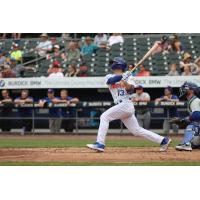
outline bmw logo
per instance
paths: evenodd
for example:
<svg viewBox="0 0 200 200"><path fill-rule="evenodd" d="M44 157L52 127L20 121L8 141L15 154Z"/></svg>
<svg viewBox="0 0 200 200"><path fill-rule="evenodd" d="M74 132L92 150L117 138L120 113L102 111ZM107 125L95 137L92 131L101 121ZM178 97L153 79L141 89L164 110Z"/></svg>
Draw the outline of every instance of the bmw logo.
<svg viewBox="0 0 200 200"><path fill-rule="evenodd" d="M5 85L5 81L4 80L0 80L0 87L4 87Z"/></svg>

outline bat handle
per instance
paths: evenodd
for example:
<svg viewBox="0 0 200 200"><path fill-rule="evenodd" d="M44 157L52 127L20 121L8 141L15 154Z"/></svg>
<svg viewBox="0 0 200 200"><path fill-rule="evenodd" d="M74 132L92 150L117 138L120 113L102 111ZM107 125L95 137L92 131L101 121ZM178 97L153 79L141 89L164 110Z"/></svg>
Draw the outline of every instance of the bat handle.
<svg viewBox="0 0 200 200"><path fill-rule="evenodd" d="M131 71L137 70L136 69L140 64L141 63L137 63Z"/></svg>

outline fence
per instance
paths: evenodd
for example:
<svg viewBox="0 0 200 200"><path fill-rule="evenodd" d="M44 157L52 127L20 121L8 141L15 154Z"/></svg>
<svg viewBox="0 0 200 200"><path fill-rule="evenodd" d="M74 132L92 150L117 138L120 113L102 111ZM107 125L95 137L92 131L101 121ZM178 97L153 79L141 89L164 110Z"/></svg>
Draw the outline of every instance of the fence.
<svg viewBox="0 0 200 200"><path fill-rule="evenodd" d="M21 105L9 104L4 104L0 105L0 120L1 124L6 123L13 128L20 128L20 120L27 120L31 121L32 133L34 134L36 129L38 128L40 129L48 127L48 120L54 119L67 120L69 121L65 123L74 123L75 133L79 132L80 128L94 129L98 128L100 115L101 113L113 105L113 102L101 101L97 101L93 102L81 102L76 105L68 105L63 103L59 104L45 103L44 107L40 107L39 103L34 103ZM166 118L163 114L163 109L167 107L167 118L170 118L169 112L170 108L177 108L180 116L183 117L188 115L186 108L188 104L185 102L167 102L140 102L134 103L136 109L136 113L138 108L148 108L151 113L151 117L152 127L161 128L162 121ZM120 129L121 133L123 130L123 124L116 121L110 127ZM56 110L59 110L59 114L63 109L66 114L65 116L54 116L54 110L56 113Z"/></svg>

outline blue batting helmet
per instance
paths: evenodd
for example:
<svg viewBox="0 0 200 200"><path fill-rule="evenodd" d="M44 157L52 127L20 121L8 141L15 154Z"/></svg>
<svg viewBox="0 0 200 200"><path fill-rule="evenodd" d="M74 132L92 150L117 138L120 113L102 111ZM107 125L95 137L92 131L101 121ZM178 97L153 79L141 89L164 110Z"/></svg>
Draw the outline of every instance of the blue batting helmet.
<svg viewBox="0 0 200 200"><path fill-rule="evenodd" d="M184 82L184 84L180 87L179 91L180 93L179 97L181 98L185 96L189 90L193 90L195 94L195 95L199 97L200 96L199 87L195 84L191 82L186 82L188 81Z"/></svg>
<svg viewBox="0 0 200 200"><path fill-rule="evenodd" d="M127 67L126 61L122 58L120 57L115 57L113 60L113 62L111 66L111 67L113 70L116 69L121 69L122 71L126 71L125 70Z"/></svg>

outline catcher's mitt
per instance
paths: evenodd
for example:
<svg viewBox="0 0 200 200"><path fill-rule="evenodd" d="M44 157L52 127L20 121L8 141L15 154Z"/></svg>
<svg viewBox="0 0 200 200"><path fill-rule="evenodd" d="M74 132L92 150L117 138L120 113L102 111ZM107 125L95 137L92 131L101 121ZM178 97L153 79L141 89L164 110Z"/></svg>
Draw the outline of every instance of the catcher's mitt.
<svg viewBox="0 0 200 200"><path fill-rule="evenodd" d="M180 127L178 128L186 128L187 124L188 126L188 121L185 119L183 119L176 117L169 120L170 125L171 124L176 124Z"/></svg>

